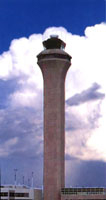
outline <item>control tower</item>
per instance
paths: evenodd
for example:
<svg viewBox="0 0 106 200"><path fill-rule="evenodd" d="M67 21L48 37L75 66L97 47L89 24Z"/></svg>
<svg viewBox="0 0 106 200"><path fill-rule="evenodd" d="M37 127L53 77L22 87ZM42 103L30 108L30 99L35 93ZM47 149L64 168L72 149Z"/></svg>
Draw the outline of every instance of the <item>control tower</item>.
<svg viewBox="0 0 106 200"><path fill-rule="evenodd" d="M62 40L57 37L59 36L50 36L52 37L43 42L44 50L37 56L38 60L38 64L41 70L43 75L44 85L44 200L60 200L61 196L61 188L65 188L65 159L64 161L65 153L65 79L67 71L71 64L71 56L64 51L63 49L64 49L66 45Z"/></svg>

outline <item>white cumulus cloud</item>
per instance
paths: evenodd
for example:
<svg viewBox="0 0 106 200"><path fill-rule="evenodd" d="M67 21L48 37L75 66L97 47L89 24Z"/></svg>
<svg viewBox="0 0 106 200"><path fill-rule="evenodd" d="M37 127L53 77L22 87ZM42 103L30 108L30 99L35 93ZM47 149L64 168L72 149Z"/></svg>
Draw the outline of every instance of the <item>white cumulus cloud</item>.
<svg viewBox="0 0 106 200"><path fill-rule="evenodd" d="M18 142L18 138L16 137L9 139L5 142L1 144L0 145L0 157L4 157L9 155L10 154L14 152L13 146L14 147Z"/></svg>
<svg viewBox="0 0 106 200"><path fill-rule="evenodd" d="M105 56L106 48L106 23L102 23L91 27L86 27L84 36L74 35L68 32L65 28L61 27L52 27L45 30L44 34L34 34L26 38L14 39L11 43L8 52L4 52L0 57L0 79L5 81L17 78L18 85L19 87L17 88L8 96L9 106L18 108L27 107L35 108L39 110L42 103L42 97L41 92L43 88L43 80L41 72L37 64L37 60L36 56L43 50L42 43L43 40L48 38L50 35L55 34L57 35L66 42L66 50L72 57L72 65L69 70L67 74L66 83L66 99L70 98L77 93L79 94L84 91L91 87L95 82L100 86L99 90L102 94L106 95L106 80L105 76L106 72L106 54ZM105 98L99 99L94 99L91 94L91 101L83 101L83 103L72 107L67 105L66 112L66 126L72 123L74 124L74 129L77 127L76 131L71 127L70 130L66 130L67 136L67 143L66 150L67 154L72 155L81 159L87 160L92 159L97 159L106 160L105 156L106 152L105 143L105 132L106 128L105 123L106 116L105 112L106 108Z"/></svg>

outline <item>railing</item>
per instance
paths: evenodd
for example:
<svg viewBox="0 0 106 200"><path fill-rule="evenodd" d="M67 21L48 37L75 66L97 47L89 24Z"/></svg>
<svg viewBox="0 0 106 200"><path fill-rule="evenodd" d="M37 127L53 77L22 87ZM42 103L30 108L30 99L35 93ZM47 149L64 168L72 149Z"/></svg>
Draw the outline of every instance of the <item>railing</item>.
<svg viewBox="0 0 106 200"><path fill-rule="evenodd" d="M66 195L89 195L94 194L92 195L97 194L101 194L106 195L106 188L98 188L100 187L96 188L90 188L84 187L86 188L62 188L61 190L61 194Z"/></svg>

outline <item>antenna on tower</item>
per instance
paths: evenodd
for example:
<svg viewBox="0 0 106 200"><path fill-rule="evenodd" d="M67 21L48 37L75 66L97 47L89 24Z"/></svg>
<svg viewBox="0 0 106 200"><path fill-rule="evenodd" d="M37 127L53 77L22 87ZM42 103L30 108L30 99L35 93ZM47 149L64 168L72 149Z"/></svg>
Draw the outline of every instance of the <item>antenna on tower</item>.
<svg viewBox="0 0 106 200"><path fill-rule="evenodd" d="M30 179L28 177L28 185L30 188Z"/></svg>
<svg viewBox="0 0 106 200"><path fill-rule="evenodd" d="M17 182L17 173L18 169L14 169L14 184L16 188Z"/></svg>
<svg viewBox="0 0 106 200"><path fill-rule="evenodd" d="M32 172L32 189L34 186L34 172Z"/></svg>
<svg viewBox="0 0 106 200"><path fill-rule="evenodd" d="M24 179L25 177L23 175L23 187L25 183L24 184Z"/></svg>
<svg viewBox="0 0 106 200"><path fill-rule="evenodd" d="M0 168L0 194L1 192L1 166Z"/></svg>

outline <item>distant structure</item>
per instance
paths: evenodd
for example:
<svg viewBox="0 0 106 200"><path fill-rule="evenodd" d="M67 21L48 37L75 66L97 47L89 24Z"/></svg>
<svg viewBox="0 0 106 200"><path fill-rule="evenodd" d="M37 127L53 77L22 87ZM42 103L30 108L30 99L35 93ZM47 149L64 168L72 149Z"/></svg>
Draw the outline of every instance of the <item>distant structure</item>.
<svg viewBox="0 0 106 200"><path fill-rule="evenodd" d="M0 199L3 200L42 200L42 190L37 188L30 188L26 186L8 185L2 185L1 188L0 195Z"/></svg>
<svg viewBox="0 0 106 200"><path fill-rule="evenodd" d="M79 187L73 188L73 187L71 188L63 188L61 191L61 200L106 200L106 188L102 187Z"/></svg>
<svg viewBox="0 0 106 200"><path fill-rule="evenodd" d="M14 181L15 187L17 184L17 173L18 169L14 169Z"/></svg>
<svg viewBox="0 0 106 200"><path fill-rule="evenodd" d="M38 60L38 65L39 65L43 75L44 83L44 200L60 200L61 198L61 188L64 188L65 184L64 182L65 176L64 162L65 148L65 133L64 129L65 121L65 80L66 74L71 64L71 56L64 51L63 49L65 48L66 44L60 39L59 39L57 35L52 35L51 38L43 42L43 45L45 49L37 56Z"/></svg>

